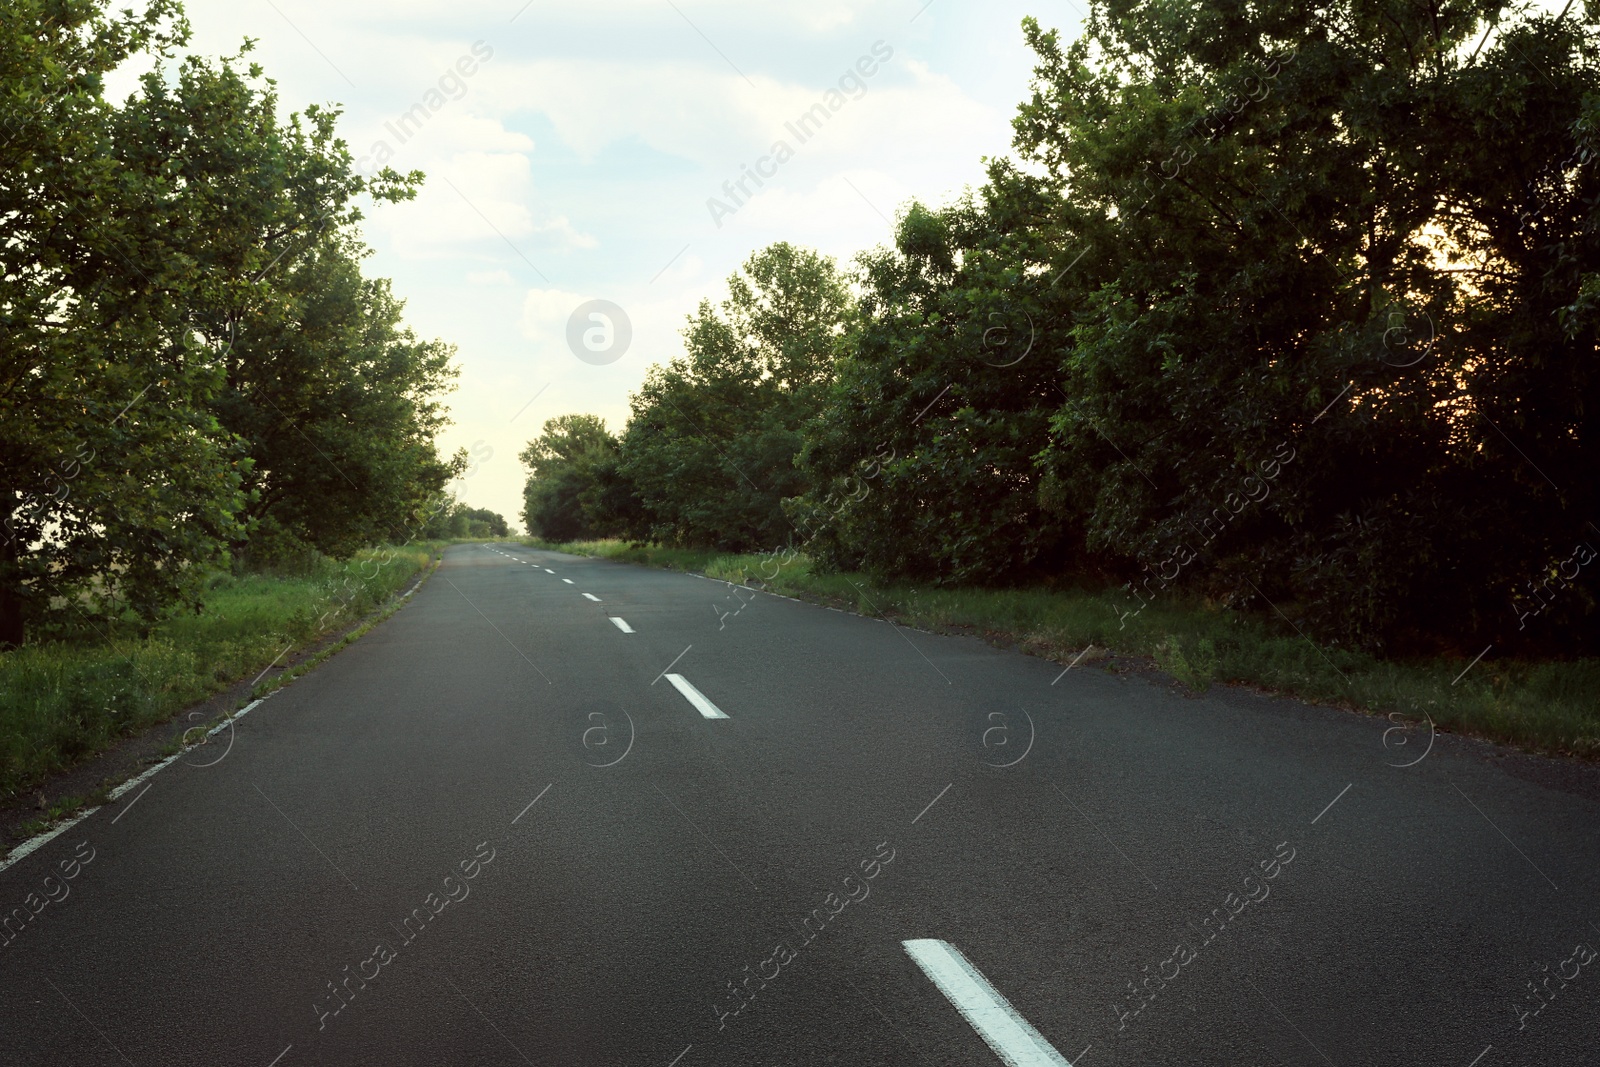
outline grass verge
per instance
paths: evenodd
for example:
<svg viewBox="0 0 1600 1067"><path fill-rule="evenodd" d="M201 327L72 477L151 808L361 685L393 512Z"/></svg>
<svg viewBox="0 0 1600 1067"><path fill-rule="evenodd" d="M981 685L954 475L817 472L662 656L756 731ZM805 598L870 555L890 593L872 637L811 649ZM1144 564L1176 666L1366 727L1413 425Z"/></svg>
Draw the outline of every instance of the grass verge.
<svg viewBox="0 0 1600 1067"><path fill-rule="evenodd" d="M1307 700L1382 715L1396 713L1419 724L1425 714L1439 728L1545 753L1600 758L1600 660L1552 661L1495 660L1475 663L1451 659L1398 661L1316 644L1279 622L1202 603L1171 599L1154 603L1122 625L1109 592L1084 589L996 589L949 587L873 586L861 574L813 574L810 561L801 555L762 584L775 567L766 557L602 541L557 544L528 540L537 547L695 573L833 605L939 632L975 632L1065 664L1089 649L1148 659L1196 693L1215 682L1249 685Z"/></svg>
<svg viewBox="0 0 1600 1067"><path fill-rule="evenodd" d="M285 656L368 615L426 567L436 546L416 545L366 551L344 564L323 559L303 575L220 575L212 581L203 614L177 616L158 626L147 638L106 631L35 644L0 653L0 796L13 796L206 698L262 671Z"/></svg>

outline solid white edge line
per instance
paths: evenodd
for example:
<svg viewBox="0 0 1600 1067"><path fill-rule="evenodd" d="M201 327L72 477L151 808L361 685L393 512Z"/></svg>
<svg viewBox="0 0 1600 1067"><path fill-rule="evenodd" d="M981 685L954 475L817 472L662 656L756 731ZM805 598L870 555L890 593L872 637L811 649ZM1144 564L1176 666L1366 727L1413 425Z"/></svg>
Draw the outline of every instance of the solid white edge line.
<svg viewBox="0 0 1600 1067"><path fill-rule="evenodd" d="M601 602L601 598L586 592L581 594L586 598L594 602Z"/></svg>
<svg viewBox="0 0 1600 1067"><path fill-rule="evenodd" d="M96 806L84 810L76 817L17 846L0 863L0 871L4 871L58 836L73 828L100 809ZM116 787L107 794L108 800L116 800L188 753L186 748L161 761L140 774ZM260 705L265 698L258 698L206 733L211 736Z"/></svg>
<svg viewBox="0 0 1600 1067"><path fill-rule="evenodd" d="M19 862L27 856L83 821L100 809L96 807L84 810L79 816L50 831L39 835L16 847L4 861L0 861L0 872Z"/></svg>
<svg viewBox="0 0 1600 1067"><path fill-rule="evenodd" d="M669 673L664 676L706 719L727 719L730 718L681 675Z"/></svg>
<svg viewBox="0 0 1600 1067"><path fill-rule="evenodd" d="M264 698L258 698L240 710L228 719L226 719L215 727L208 731L207 736L214 735L238 719L243 717L263 702Z"/></svg>
<svg viewBox="0 0 1600 1067"><path fill-rule="evenodd" d="M635 632L627 622L619 617L610 617L610 621L622 632L626 634L631 634Z"/></svg>
<svg viewBox="0 0 1600 1067"><path fill-rule="evenodd" d="M909 956L1008 1067L1071 1067L1070 1063L1016 1011L1013 1007L953 945L939 939L916 939L901 942Z"/></svg>

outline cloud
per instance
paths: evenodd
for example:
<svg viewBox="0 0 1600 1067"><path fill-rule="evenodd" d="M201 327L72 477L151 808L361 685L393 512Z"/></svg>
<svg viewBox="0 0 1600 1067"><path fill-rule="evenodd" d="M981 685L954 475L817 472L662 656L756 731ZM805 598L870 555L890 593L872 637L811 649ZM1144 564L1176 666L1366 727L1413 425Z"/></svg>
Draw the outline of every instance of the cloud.
<svg viewBox="0 0 1600 1067"><path fill-rule="evenodd" d="M508 247L538 270L539 254L596 247L597 239L576 229L564 215L540 212L528 157L520 153L466 152L453 155L443 166L435 168L416 200L387 209L380 217L397 252L414 258L436 255L492 255L502 259Z"/></svg>
<svg viewBox="0 0 1600 1067"><path fill-rule="evenodd" d="M539 347L553 350L565 345L565 331L568 320L575 309L592 297L555 289L530 289L524 298L521 325L521 335Z"/></svg>
<svg viewBox="0 0 1600 1067"><path fill-rule="evenodd" d="M328 101L345 108L339 131L358 158L380 139L391 143L394 168L428 175L416 201L365 207L370 274L391 277L418 334L457 343L463 376L449 401L455 422L440 442L445 451L487 440L497 451L466 490L472 502L512 515L520 506L523 471L514 456L544 419L567 412L594 411L619 429L646 368L681 353L683 320L702 298L722 299L722 279L760 247L778 239L810 246L841 259L891 237L887 222L912 196L934 203L984 178L980 157L1006 152L1015 104L1026 97L1030 60L1016 27L1032 5L1006 0L964 6L940 1L918 14L925 0L673 0L544 0L463 0L275 0L272 5L231 0L185 0L198 53L231 54L245 35L261 42L252 55L277 82L283 113ZM840 110L719 230L704 203L761 156L881 38L895 53ZM630 351L610 366L587 365L566 349L565 324L575 307L599 297L623 306L634 326ZM494 52L399 142L386 128L428 95L479 39Z"/></svg>
<svg viewBox="0 0 1600 1067"><path fill-rule="evenodd" d="M754 89L730 71L678 63L622 63L557 60L504 64L484 92L494 94L493 106L538 112L549 121L557 137L584 162L592 162L606 147L633 139L663 154L696 163L723 177L734 176L780 139L815 159L858 159L892 153L904 161L947 160L958 151L992 155L1006 148L1005 115L972 100L950 78L933 72L926 64L897 52L871 76L850 84L853 65L873 44L865 39L839 55L826 75L814 83L786 82L757 75ZM848 91L830 97L845 102L803 146L790 127L838 89L840 79L847 79Z"/></svg>

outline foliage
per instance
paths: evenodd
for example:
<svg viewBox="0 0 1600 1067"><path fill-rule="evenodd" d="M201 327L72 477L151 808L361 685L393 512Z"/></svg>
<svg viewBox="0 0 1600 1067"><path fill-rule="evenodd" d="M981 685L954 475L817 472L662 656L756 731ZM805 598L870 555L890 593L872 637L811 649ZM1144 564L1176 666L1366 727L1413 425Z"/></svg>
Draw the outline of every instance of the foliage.
<svg viewBox="0 0 1600 1067"><path fill-rule="evenodd" d="M228 385L216 404L224 426L244 440L253 464L247 482L252 549L268 534L336 557L393 536L459 472L464 460L442 461L433 440L447 422L437 398L457 374L450 345L420 341L400 324L401 305L385 280L362 279L357 261L365 252L352 241L331 234L318 241L288 270L281 269L278 302L242 322L225 358Z"/></svg>
<svg viewBox="0 0 1600 1067"><path fill-rule="evenodd" d="M1154 654L1155 663L1161 669L1174 677L1194 694L1204 693L1210 686L1216 671L1217 659L1214 643L1208 638L1201 638L1194 642L1191 649L1186 650L1184 641L1179 636L1172 636L1157 645Z"/></svg>
<svg viewBox="0 0 1600 1067"><path fill-rule="evenodd" d="M313 107L280 122L272 83L241 55L215 62L178 54L190 32L176 0L158 0L112 17L104 1L0 0L0 413L0 647L21 643L28 628L59 629L65 616L104 625L129 614L148 628L175 609L200 605L207 566L255 531L290 555L310 544L342 553L404 525L445 470L430 440L442 420L433 402L448 354L395 331L398 307L381 284L359 282L352 268L358 196L390 201L410 198L421 175L360 177L334 131L338 112ZM329 444L332 396L306 394L327 387L348 407L343 450L324 465L347 464L351 491L334 493L329 507L281 492L285 483L318 493L309 460L285 439L265 441L263 409L286 402ZM102 76L142 54L156 61L133 95L119 106L103 97ZM294 365L286 382L271 377L273 361Z"/></svg>
<svg viewBox="0 0 1600 1067"><path fill-rule="evenodd" d="M510 528L504 517L487 509L477 509L461 505L455 509L450 519L450 528L451 536L464 538L505 537L510 536Z"/></svg>
<svg viewBox="0 0 1600 1067"><path fill-rule="evenodd" d="M1125 571L1241 602L1290 603L1309 629L1362 647L1457 647L1516 634L1506 594L1578 536L1595 505L1595 446L1581 427L1596 402L1592 326L1557 322L1600 255L1590 221L1596 178L1573 154L1586 141L1585 98L1599 88L1594 23L1486 2L1213 5L1117 3L1097 4L1086 34L1069 47L1031 23L1027 35L1040 57L1034 96L1017 117L1018 151L1042 175L1023 181L1054 197L1051 226L1087 249L1051 445L1040 457L1049 502L1085 528L1089 547L1121 557ZM1562 606L1569 623L1589 611L1593 600L1575 594ZM1493 17L1500 29L1477 51Z"/></svg>
<svg viewBox="0 0 1600 1067"><path fill-rule="evenodd" d="M803 443L802 427L816 414L832 372L836 349L851 312L851 300L830 259L780 242L754 254L728 282L729 295L718 308L704 300L684 331L686 355L651 370L632 403L632 416L621 439L615 480L635 497L637 510L611 505L611 513L625 519L627 532L680 544L742 549L783 544L793 531L780 503L805 491L807 480L794 463Z"/></svg>
<svg viewBox="0 0 1600 1067"><path fill-rule="evenodd" d="M546 420L541 434L518 457L531 471L525 487L523 520L531 535L565 540L604 536L618 524L608 510L607 486L616 481L618 441L607 429L603 420L591 415L567 415Z"/></svg>
<svg viewBox="0 0 1600 1067"><path fill-rule="evenodd" d="M705 304L686 335L688 355L653 370L635 399L613 485L639 515L616 531L671 548L747 551L790 542L824 569L860 570L879 583L1123 586L1104 611L1118 628L1177 597L1256 612L1336 650L1401 657L1578 656L1600 653L1600 436L1591 425L1600 391L1600 3L1545 8L1485 0L1337 0L1316 6L1287 1L1094 0L1083 33L1070 43L1030 18L1022 31L1037 57L1032 90L1015 115L1013 155L988 161L987 183L946 206L907 205L888 245L857 258L842 312L813 315L812 369L790 390L744 307L760 286L737 289L719 317ZM1185 641L1162 653L1199 681L1209 656ZM770 270L777 292L823 290Z"/></svg>
<svg viewBox="0 0 1600 1067"><path fill-rule="evenodd" d="M801 462L814 487L789 509L799 525L814 533L807 549L825 565L863 568L873 575L948 581L1008 580L1039 564L1057 565L1072 540L1071 530L1041 511L1035 456L1049 444L1049 415L1060 402L1055 365L1064 337L1051 318L1054 294L1037 292L1025 269L1024 249L1045 252L1024 226L1027 214L988 190L984 201L966 200L939 212L913 204L899 223L895 247L861 256L857 278L862 290L860 311L842 347L837 376L807 434Z"/></svg>

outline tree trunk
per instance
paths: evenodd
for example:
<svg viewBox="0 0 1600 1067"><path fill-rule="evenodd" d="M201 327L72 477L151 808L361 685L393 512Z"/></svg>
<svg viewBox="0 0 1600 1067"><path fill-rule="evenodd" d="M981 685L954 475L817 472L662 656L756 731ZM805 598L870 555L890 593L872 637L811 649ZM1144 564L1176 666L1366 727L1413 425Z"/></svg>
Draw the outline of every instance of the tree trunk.
<svg viewBox="0 0 1600 1067"><path fill-rule="evenodd" d="M20 591L21 572L17 542L13 533L10 515L6 514L0 521L0 649L21 646L24 638L23 602Z"/></svg>

